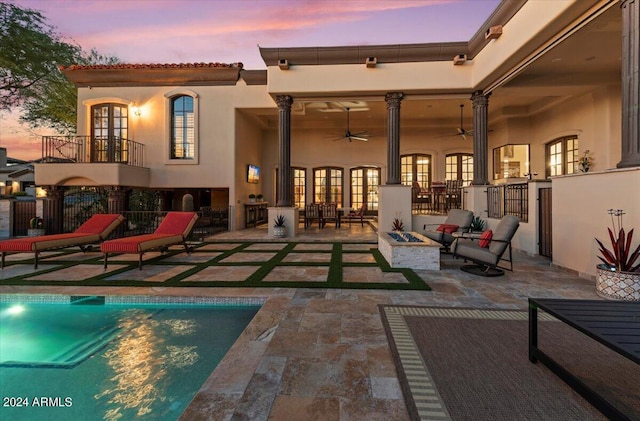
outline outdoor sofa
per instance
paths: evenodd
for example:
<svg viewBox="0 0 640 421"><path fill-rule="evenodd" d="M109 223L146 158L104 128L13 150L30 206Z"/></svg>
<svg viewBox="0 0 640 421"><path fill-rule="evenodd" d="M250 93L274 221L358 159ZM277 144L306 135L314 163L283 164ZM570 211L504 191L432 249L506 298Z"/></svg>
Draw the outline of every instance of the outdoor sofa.
<svg viewBox="0 0 640 421"><path fill-rule="evenodd" d="M153 233L121 238L103 242L101 245L101 250L104 255L104 268L107 268L108 257L109 253L132 253L139 254L139 269L142 269L143 255L146 251L159 250L162 252L166 251L169 246L182 243L189 254L191 250L186 244L186 240L198 217L197 213L193 212L178 212L172 211L167 214L158 227Z"/></svg>
<svg viewBox="0 0 640 421"><path fill-rule="evenodd" d="M34 252L34 269L37 269L38 265L39 253L43 251L75 246L79 246L84 253L89 248L84 246L105 240L111 233L124 219L122 215L118 214L95 214L72 233L55 234L31 237L17 238L0 241L0 249L1 257L0 268L4 268L6 253L17 253Z"/></svg>

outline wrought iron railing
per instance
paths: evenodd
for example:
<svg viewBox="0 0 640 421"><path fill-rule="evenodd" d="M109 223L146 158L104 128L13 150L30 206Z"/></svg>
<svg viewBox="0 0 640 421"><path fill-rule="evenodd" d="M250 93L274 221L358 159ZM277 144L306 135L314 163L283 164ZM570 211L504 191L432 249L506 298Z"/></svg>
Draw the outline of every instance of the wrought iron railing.
<svg viewBox="0 0 640 421"><path fill-rule="evenodd" d="M125 221L115 229L109 238L118 238L153 233L158 227L166 215L168 211L125 211L120 213L124 216ZM197 211L199 217L189 236L189 240L201 240L206 237L219 232L229 231L229 207L216 207L203 210ZM87 201L80 204L65 205L65 232L71 232L91 217L99 209L98 200L92 203L96 206L93 213L89 208L92 202ZM107 213L103 210L96 213Z"/></svg>
<svg viewBox="0 0 640 421"><path fill-rule="evenodd" d="M42 154L43 162L48 163L72 162L79 163L119 163L139 167L143 167L144 145L134 141L114 136L77 136L43 136L42 141Z"/></svg>
<svg viewBox="0 0 640 421"><path fill-rule="evenodd" d="M528 222L528 183L523 183L519 184L507 184L496 186L488 186L487 191L488 217L500 219L505 215L511 215L516 216L521 222Z"/></svg>

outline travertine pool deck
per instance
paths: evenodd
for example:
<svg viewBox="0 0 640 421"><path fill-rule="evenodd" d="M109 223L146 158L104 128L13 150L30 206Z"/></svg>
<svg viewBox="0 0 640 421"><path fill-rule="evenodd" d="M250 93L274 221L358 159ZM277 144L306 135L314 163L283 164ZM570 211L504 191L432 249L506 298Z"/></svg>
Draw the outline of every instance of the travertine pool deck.
<svg viewBox="0 0 640 421"><path fill-rule="evenodd" d="M576 274L550 267L548 260L515 253L514 272L498 278L482 278L459 271L462 261L443 254L440 271L416 270L417 274L431 286L432 291L366 289L288 288L284 287L246 288L237 287L231 282L228 287L197 287L163 286L161 282L147 282L141 287L111 286L63 286L54 280L42 280L40 286L0 285L0 293L51 293L89 295L150 295L228 297L266 297L265 304L204 385L182 416L184 420L407 420L407 415L378 309L378 304L417 305L482 308L527 309L527 297L597 299L593 281L579 278ZM376 232L370 227L353 224L352 228L302 230L296 241L323 241L376 242ZM225 233L211 238L217 241L238 241L273 242L266 234L266 227ZM149 264L150 276L160 280L171 266ZM227 276L241 278L247 274L237 272ZM82 276L69 271L65 276ZM22 265L26 272L33 266ZM318 276L310 271L307 276Z"/></svg>

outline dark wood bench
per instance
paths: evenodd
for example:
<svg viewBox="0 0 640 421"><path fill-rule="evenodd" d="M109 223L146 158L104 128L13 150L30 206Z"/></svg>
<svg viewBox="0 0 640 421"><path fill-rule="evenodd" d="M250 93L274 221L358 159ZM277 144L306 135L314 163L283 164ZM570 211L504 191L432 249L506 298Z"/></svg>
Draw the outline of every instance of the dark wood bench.
<svg viewBox="0 0 640 421"><path fill-rule="evenodd" d="M542 310L621 355L640 365L640 302L607 301L601 300L542 299L534 298L529 298L529 360L534 363L540 361L601 412L610 419L621 420L630 420L630 419L583 382L538 348L538 309Z"/></svg>

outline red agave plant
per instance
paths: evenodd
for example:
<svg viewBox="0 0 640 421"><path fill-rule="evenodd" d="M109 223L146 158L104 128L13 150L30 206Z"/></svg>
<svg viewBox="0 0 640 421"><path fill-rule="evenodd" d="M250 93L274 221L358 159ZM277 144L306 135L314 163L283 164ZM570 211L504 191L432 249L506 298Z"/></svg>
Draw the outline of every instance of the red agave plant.
<svg viewBox="0 0 640 421"><path fill-rule="evenodd" d="M596 239L599 246L602 257L598 257L608 269L619 271L630 272L640 271L640 264L633 266L640 255L640 244L636 247L634 251L630 252L632 248L633 228L626 235L622 223L622 216L625 213L620 209L609 209L608 212L612 218L613 232L610 227L608 230L612 246L612 251L606 248L600 240ZM617 238L614 233L615 229L619 230ZM613 216L617 217L617 227L616 229L616 222Z"/></svg>

